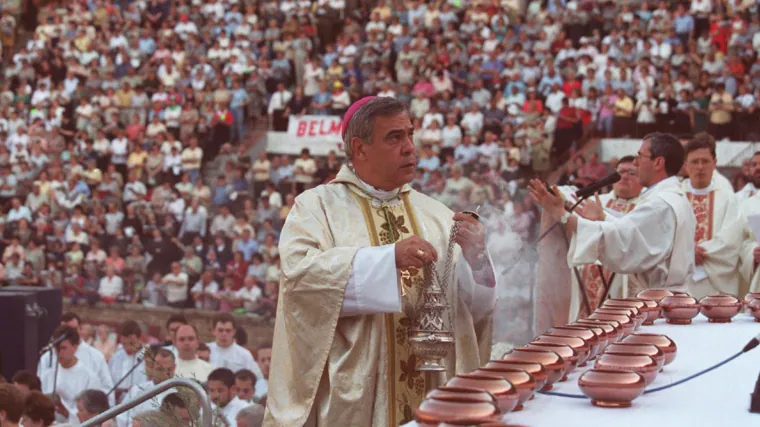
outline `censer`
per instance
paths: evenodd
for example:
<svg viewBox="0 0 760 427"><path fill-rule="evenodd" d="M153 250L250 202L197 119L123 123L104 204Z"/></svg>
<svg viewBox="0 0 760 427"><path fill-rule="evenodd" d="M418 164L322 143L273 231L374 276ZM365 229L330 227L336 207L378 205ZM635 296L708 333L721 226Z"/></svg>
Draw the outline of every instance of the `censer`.
<svg viewBox="0 0 760 427"><path fill-rule="evenodd" d="M447 299L448 281L452 278L454 239L462 222L457 221L452 226L450 233L447 249L443 280L438 276L433 263L427 264L424 269L425 280L421 297L421 302L417 307L414 325L409 332L409 340L413 353L421 362L415 369L426 374L426 383L429 391L446 382L446 369L444 362L450 351L454 346L454 324L452 320L452 308ZM466 211L465 213L479 219L477 212Z"/></svg>

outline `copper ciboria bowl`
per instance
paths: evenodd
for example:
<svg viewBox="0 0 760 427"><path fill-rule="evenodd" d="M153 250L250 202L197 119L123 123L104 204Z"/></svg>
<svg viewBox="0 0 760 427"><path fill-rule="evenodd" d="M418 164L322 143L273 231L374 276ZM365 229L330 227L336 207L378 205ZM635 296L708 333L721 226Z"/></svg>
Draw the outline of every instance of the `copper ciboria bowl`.
<svg viewBox="0 0 760 427"><path fill-rule="evenodd" d="M755 322L760 322L760 299L754 299L748 304L747 309L749 313L749 314L753 316L755 320Z"/></svg>
<svg viewBox="0 0 760 427"><path fill-rule="evenodd" d="M605 354L638 354L650 356L656 361L660 370L664 366L665 358L664 352L658 347L652 344L639 344L622 342L620 343L615 343L609 346L608 350L605 350Z"/></svg>
<svg viewBox="0 0 760 427"><path fill-rule="evenodd" d="M615 370L599 369L591 369L582 374L578 380L578 384L583 394L590 398L594 406L613 408L623 408L631 406L631 402L642 394L647 384L643 376L636 372Z"/></svg>
<svg viewBox="0 0 760 427"><path fill-rule="evenodd" d="M612 341L615 336L614 329L612 326L608 325L609 330L604 328L600 325L591 325L577 322L573 322L564 326L588 329L595 333L599 338L600 344L600 351L603 351L606 346Z"/></svg>
<svg viewBox="0 0 760 427"><path fill-rule="evenodd" d="M472 388L484 390L492 394L497 400L499 409L503 414L511 411L517 406L519 398L516 388L508 381L500 376L492 375L458 374L447 382L446 386Z"/></svg>
<svg viewBox="0 0 760 427"><path fill-rule="evenodd" d="M638 354L618 354L604 353L598 357L594 367L598 369L619 370L636 372L642 375L646 381L647 385L651 384L654 380L659 372L660 368L657 362L650 356Z"/></svg>
<svg viewBox="0 0 760 427"><path fill-rule="evenodd" d="M666 335L647 333L635 333L623 340L623 342L641 344L651 344L656 346L663 351L665 359L664 365L669 365L675 359L677 352L677 346L675 342Z"/></svg>
<svg viewBox="0 0 760 427"><path fill-rule="evenodd" d="M555 352L543 350L534 350L522 348L516 348L504 355L503 360L524 361L538 363L544 366L548 375L547 381L542 390L546 391L551 389L553 385L564 377L565 373L565 361Z"/></svg>
<svg viewBox="0 0 760 427"><path fill-rule="evenodd" d="M634 321L636 330L642 325L644 321L646 316L637 308L633 307L601 307L596 309L594 313L615 314L623 314L628 316Z"/></svg>
<svg viewBox="0 0 760 427"><path fill-rule="evenodd" d="M510 368L523 370L534 378L536 382L536 390L540 390L545 386L548 379L548 373L545 367L539 363L496 359L488 362L484 367L489 368L506 369ZM532 400L533 396L530 397Z"/></svg>
<svg viewBox="0 0 760 427"><path fill-rule="evenodd" d="M548 334L560 336L576 337L584 339L588 343L591 348L590 351L589 358L593 358L601 351L601 347L603 343L595 332L589 329L585 328L569 326L564 326L560 327L556 327L550 328L547 332Z"/></svg>
<svg viewBox="0 0 760 427"><path fill-rule="evenodd" d="M760 292L749 292L744 296L743 301L745 305L746 306L750 306L749 305L752 301L756 299L760 299Z"/></svg>
<svg viewBox="0 0 760 427"><path fill-rule="evenodd" d="M414 417L415 421L422 427L435 427L444 422L453 422L465 420L475 422L498 421L501 416L501 412L496 403L479 397L441 396L443 397L427 398L422 401L419 407L415 410Z"/></svg>
<svg viewBox="0 0 760 427"><path fill-rule="evenodd" d="M545 334L534 338L533 343L547 343L567 345L574 349L577 353L579 358L578 366L581 367L585 366L587 360L588 360L591 349L590 345L586 341L581 338L576 337L560 336L552 334Z"/></svg>
<svg viewBox="0 0 760 427"><path fill-rule="evenodd" d="M692 319L698 315L700 311L700 304L696 299L688 295L675 295L665 297L659 302L662 309L662 316L667 319L667 323L681 325L687 325L692 323Z"/></svg>
<svg viewBox="0 0 760 427"><path fill-rule="evenodd" d="M609 334L608 343L616 342L623 338L623 332L622 327L619 322L615 321L609 321L590 319L579 319L574 324L587 325L594 327L601 327Z"/></svg>
<svg viewBox="0 0 760 427"><path fill-rule="evenodd" d="M564 381L567 379L567 375L573 371L577 366L579 362L578 353L571 347L567 345L536 342L532 342L520 348L544 350L556 352L565 362L565 376L559 381Z"/></svg>
<svg viewBox="0 0 760 427"><path fill-rule="evenodd" d="M534 377L523 369L494 366L490 367L486 366L471 372L477 375L489 375L502 377L511 383L517 391L518 395L518 403L513 411L518 411L523 409L523 404L528 400L533 397L537 387L537 383Z"/></svg>
<svg viewBox="0 0 760 427"><path fill-rule="evenodd" d="M622 299L608 299L603 305L603 307L635 307L641 312L644 317L643 324L651 325L655 319L659 316L660 311L657 302L653 300L647 300L635 298L626 298Z"/></svg>
<svg viewBox="0 0 760 427"><path fill-rule="evenodd" d="M673 296L674 293L666 289L645 289L637 294L637 299L652 300L659 304L662 298L669 296Z"/></svg>
<svg viewBox="0 0 760 427"><path fill-rule="evenodd" d="M613 320L619 322L622 329L622 334L624 338L634 332L636 325L635 321L630 317L626 315L616 314L601 313L595 312L589 316L589 319L596 320L600 320L609 321Z"/></svg>
<svg viewBox="0 0 760 427"><path fill-rule="evenodd" d="M646 305L645 311L646 315L645 321L644 321L643 325L653 325L655 320L661 317L661 313L662 311L658 301L653 300L649 300L641 299Z"/></svg>
<svg viewBox="0 0 760 427"><path fill-rule="evenodd" d="M743 304L739 299L731 295L710 295L699 300L700 312L707 317L709 322L716 323L729 323L733 317L741 311Z"/></svg>

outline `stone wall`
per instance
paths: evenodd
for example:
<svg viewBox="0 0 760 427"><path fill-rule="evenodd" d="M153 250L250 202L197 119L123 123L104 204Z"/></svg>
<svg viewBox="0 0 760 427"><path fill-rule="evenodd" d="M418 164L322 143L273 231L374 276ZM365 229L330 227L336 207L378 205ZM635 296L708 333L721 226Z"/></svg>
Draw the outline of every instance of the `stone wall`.
<svg viewBox="0 0 760 427"><path fill-rule="evenodd" d="M151 335L160 339L164 339L166 332L164 324L171 314L176 313L177 309L162 307L151 308L140 305L126 304L98 304L93 307L86 305L73 305L64 300L64 311L72 311L78 314L86 324L99 325L104 324L115 328L123 321L127 319L133 319L146 325ZM244 327L248 335L247 347L254 348L272 340L273 332L273 324L258 317L248 316L235 316L237 323ZM201 342L213 342L212 329L212 318L217 312L189 309L181 311L190 323L196 327L199 333Z"/></svg>

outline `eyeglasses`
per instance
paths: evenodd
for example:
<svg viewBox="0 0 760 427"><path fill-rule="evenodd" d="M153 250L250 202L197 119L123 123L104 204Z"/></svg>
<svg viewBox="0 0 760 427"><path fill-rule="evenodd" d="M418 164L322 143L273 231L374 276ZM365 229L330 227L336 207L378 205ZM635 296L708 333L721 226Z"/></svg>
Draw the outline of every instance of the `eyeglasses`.
<svg viewBox="0 0 760 427"><path fill-rule="evenodd" d="M625 169L623 170L617 170L618 173L622 176L627 176L625 175L631 176L635 176L637 175L637 171L634 169Z"/></svg>
<svg viewBox="0 0 760 427"><path fill-rule="evenodd" d="M635 159L638 160L643 157L648 159L652 160L656 157L652 156L654 155L642 153L641 152L637 152Z"/></svg>

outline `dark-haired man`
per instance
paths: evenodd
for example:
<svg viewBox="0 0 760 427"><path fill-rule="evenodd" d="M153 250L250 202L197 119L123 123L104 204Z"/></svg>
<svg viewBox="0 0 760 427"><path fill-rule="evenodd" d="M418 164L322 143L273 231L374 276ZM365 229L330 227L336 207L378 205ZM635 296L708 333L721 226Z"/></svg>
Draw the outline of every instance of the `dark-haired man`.
<svg viewBox="0 0 760 427"><path fill-rule="evenodd" d="M684 188L696 219L695 250L695 272L687 278L688 293L697 299L717 293L739 295L739 282L738 261L743 239L744 221L735 195L732 190L718 184L714 176L717 164L715 144L713 138L706 134L699 134L686 144L686 167L689 178L684 181Z"/></svg>
<svg viewBox="0 0 760 427"><path fill-rule="evenodd" d="M23 370L15 373L11 381L22 393L25 397L32 391L41 391L41 382L39 378L33 373L29 371Z"/></svg>
<svg viewBox="0 0 760 427"><path fill-rule="evenodd" d="M235 318L230 313L220 313L214 317L213 322L214 327L213 334L215 338L215 342L209 343L210 355L209 361L213 366L229 368L234 373L241 369L247 369L253 372L259 377L262 376L260 368L254 359L250 351L235 342L236 326Z"/></svg>
<svg viewBox="0 0 760 427"><path fill-rule="evenodd" d="M18 427L24 411L24 397L21 391L13 385L8 383L0 384L0 426L5 427Z"/></svg>
<svg viewBox="0 0 760 427"><path fill-rule="evenodd" d="M252 372L246 369L244 369L235 373L235 384L237 397L241 400L248 403L253 403L256 389L257 378Z"/></svg>
<svg viewBox="0 0 760 427"><path fill-rule="evenodd" d="M694 215L677 176L684 162L684 150L679 140L669 134L653 133L644 137L635 160L639 183L648 188L635 208L620 218L605 216L600 199L590 200L578 208L577 215L571 215L565 209L563 200L548 191L541 180L532 180L530 187L531 196L553 220L560 221L571 238L568 261L571 266L593 263L599 260L606 268L619 274L629 274L629 279L651 288L665 288L685 291L686 278L694 272L694 234L697 226ZM560 191L555 186L555 194Z"/></svg>
<svg viewBox="0 0 760 427"><path fill-rule="evenodd" d="M614 298L635 295L639 288L629 281L627 275L621 274L614 274L597 263L584 265L580 273L582 278L585 294L592 312L600 305L609 287L609 295ZM634 156L625 156L617 162L616 170L621 176L621 180L614 184L611 192L599 196L606 213L615 216L620 216L633 210L638 202L642 189L637 177L637 170ZM586 312L576 277L572 275L573 284L571 288L570 313L570 322L574 321Z"/></svg>
<svg viewBox="0 0 760 427"><path fill-rule="evenodd" d="M239 399L236 394L235 374L229 368L217 368L209 374L208 381L208 394L213 404L212 408L216 414L223 419L227 426L232 427L236 427L237 413L250 404Z"/></svg>
<svg viewBox="0 0 760 427"><path fill-rule="evenodd" d="M78 421L76 399L81 392L88 389L98 389L105 391L95 372L78 360L76 355L80 342L80 337L76 329L66 326L60 326L54 333L54 337L65 337L54 347L57 358L58 367L46 370L41 378L42 392L47 395L56 395L56 412L72 423Z"/></svg>
<svg viewBox="0 0 760 427"><path fill-rule="evenodd" d="M114 383L116 383L125 375L132 370L131 372L121 383L116 391L116 401L120 403L122 395L128 391L132 386L146 382L147 378L144 361L141 360L143 346L141 341L142 331L137 322L133 320L126 320L119 326L119 347L109 361L109 367ZM136 369L132 369L139 360L139 365Z"/></svg>
<svg viewBox="0 0 760 427"><path fill-rule="evenodd" d="M110 390L114 384L108 365L103 354L92 346L80 340L76 350L76 356L80 363L87 367L90 371L94 372L100 382L100 386L91 388ZM37 376L42 379L47 371L55 368L57 361L55 352L52 351L40 357L37 369ZM76 313L70 312L66 312L61 316L60 325L69 327L74 329L79 333L81 330L83 323L81 319ZM113 393L109 398L112 405L115 402ZM53 335L53 340L58 336Z"/></svg>

